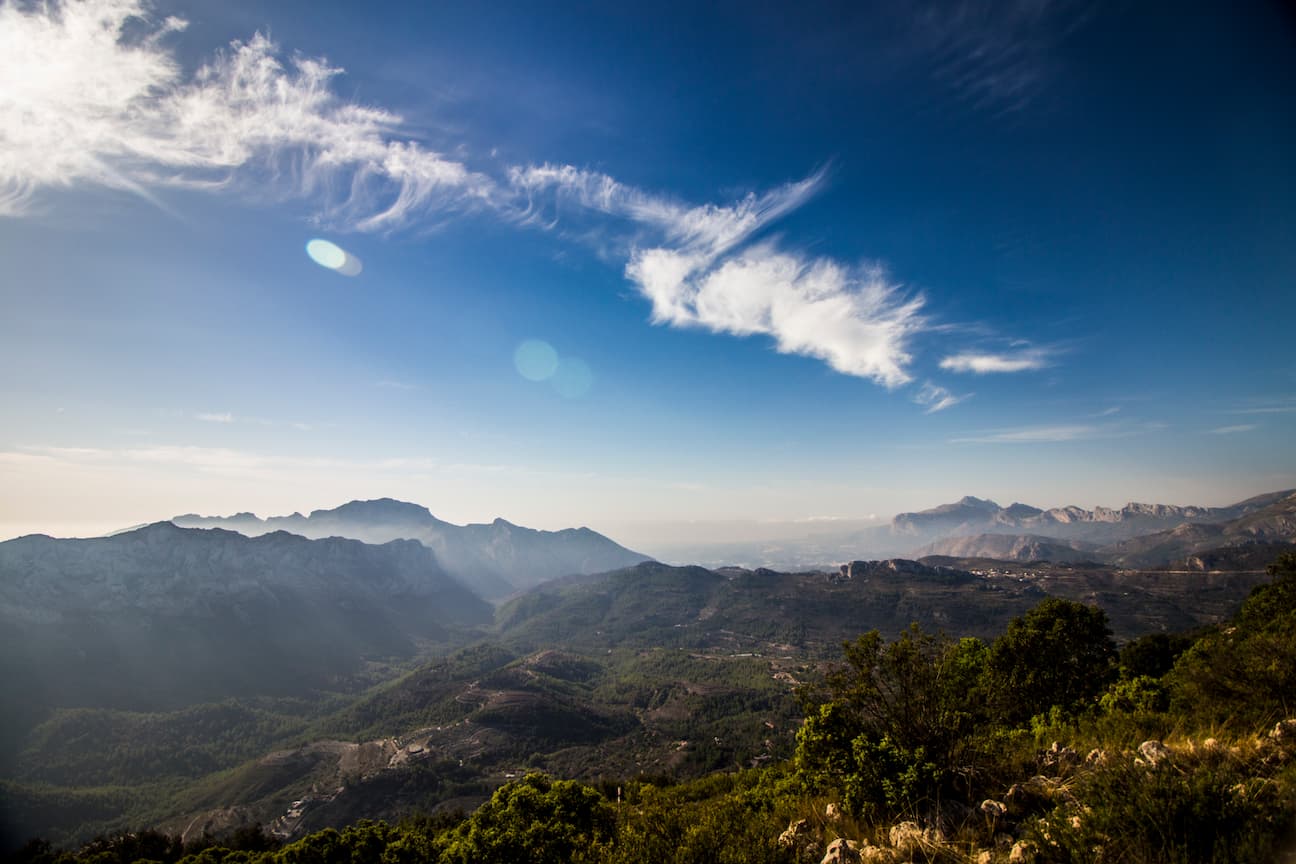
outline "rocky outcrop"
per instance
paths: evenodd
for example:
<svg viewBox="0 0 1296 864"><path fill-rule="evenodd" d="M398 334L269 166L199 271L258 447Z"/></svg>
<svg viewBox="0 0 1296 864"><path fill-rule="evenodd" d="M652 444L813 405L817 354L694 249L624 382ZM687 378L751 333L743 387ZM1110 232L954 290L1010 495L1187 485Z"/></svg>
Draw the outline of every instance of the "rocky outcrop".
<svg viewBox="0 0 1296 864"><path fill-rule="evenodd" d="M928 580L951 584L974 581L975 577L971 573L957 568L941 565L931 565L908 559L886 559L888 560L870 561L859 560L840 565L838 580L843 581L865 580L874 577L885 580L892 580L898 578Z"/></svg>
<svg viewBox="0 0 1296 864"><path fill-rule="evenodd" d="M1268 734L1269 739L1285 746L1290 746L1296 743L1296 718L1290 718L1278 722Z"/></svg>
<svg viewBox="0 0 1296 864"><path fill-rule="evenodd" d="M829 844L820 864L859 864L863 859L860 850L861 846L858 842L839 838Z"/></svg>
<svg viewBox="0 0 1296 864"><path fill-rule="evenodd" d="M927 545L915 551L915 555L921 558L928 556L943 556L959 558L984 558L1022 562L1045 561L1064 563L1095 560L1098 545L1077 540L1062 540L1036 535L1024 535L984 533L973 536L947 538Z"/></svg>
<svg viewBox="0 0 1296 864"><path fill-rule="evenodd" d="M1139 745L1138 752L1145 763L1154 767L1172 756L1172 751L1159 740L1147 740Z"/></svg>

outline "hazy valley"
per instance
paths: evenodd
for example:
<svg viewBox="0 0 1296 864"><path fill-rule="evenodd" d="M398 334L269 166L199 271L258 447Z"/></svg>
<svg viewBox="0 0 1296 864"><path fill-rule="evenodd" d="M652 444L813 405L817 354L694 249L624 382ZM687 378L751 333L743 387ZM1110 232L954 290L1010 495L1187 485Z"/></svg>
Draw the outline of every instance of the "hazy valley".
<svg viewBox="0 0 1296 864"><path fill-rule="evenodd" d="M914 621L927 631L989 639L1048 597L1101 606L1118 640L1198 630L1224 620L1266 576L1264 566L1296 541L1296 494L1282 491L1218 509L1131 505L1120 510L1005 508L977 499L897 517L877 537L905 545L917 558L858 559L803 572L662 565L587 529L542 533L503 522L459 527L437 520L425 508L384 499L283 518L186 516L96 539L59 540L37 535L0 543L0 625L4 635L3 811L10 840L37 833L65 843L127 826L152 825L192 838L260 823L286 838L368 817L393 819L412 812L475 806L500 784L531 769L588 781L646 776L680 779L783 761L793 754L802 713L794 689L817 680L839 656L841 644L874 629L894 639Z"/></svg>

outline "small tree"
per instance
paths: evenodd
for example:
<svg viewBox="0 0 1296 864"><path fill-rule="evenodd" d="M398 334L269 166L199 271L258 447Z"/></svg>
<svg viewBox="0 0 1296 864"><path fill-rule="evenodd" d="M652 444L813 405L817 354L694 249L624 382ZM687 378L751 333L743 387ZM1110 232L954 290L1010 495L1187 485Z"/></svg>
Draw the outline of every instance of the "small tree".
<svg viewBox="0 0 1296 864"><path fill-rule="evenodd" d="M985 656L985 646L973 638L957 642L925 633L914 623L898 640L887 643L876 630L844 645L845 665L827 677L825 691L802 693L807 718L798 734L797 764L802 776L813 784L826 781L843 789L846 806L858 813L875 808L908 812L935 801L968 757L982 715L977 691Z"/></svg>
<svg viewBox="0 0 1296 864"><path fill-rule="evenodd" d="M502 787L466 821L453 831L442 860L459 864L509 864L520 861L549 864L599 860L615 834L615 815L612 807L595 790L574 781L557 781L536 772Z"/></svg>
<svg viewBox="0 0 1296 864"><path fill-rule="evenodd" d="M1203 637L1181 656L1167 679L1171 684L1178 709L1211 722L1235 721L1247 727L1296 715L1296 554L1287 553L1267 568L1273 580L1254 589L1230 624Z"/></svg>
<svg viewBox="0 0 1296 864"><path fill-rule="evenodd" d="M988 659L987 682L996 716L1005 723L1022 726L1033 717L1056 707L1067 713L1073 713L1092 703L1115 676L1117 653L1105 612L1100 608L1058 598L1048 598L1023 615L1013 619L1004 632L991 646Z"/></svg>

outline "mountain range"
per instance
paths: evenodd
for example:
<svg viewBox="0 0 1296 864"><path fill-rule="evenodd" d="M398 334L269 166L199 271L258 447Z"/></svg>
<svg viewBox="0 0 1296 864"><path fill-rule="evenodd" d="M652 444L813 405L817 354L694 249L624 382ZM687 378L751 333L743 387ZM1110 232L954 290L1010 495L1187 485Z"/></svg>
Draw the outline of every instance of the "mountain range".
<svg viewBox="0 0 1296 864"><path fill-rule="evenodd" d="M346 537L374 544L401 539L417 541L433 551L444 570L484 598L495 600L561 576L602 572L634 565L652 559L620 545L587 527L546 531L518 526L501 519L482 524L456 525L436 518L426 507L386 498L346 503L336 508L262 519L251 513L239 513L224 518L187 514L171 519L178 526L194 528L222 528L253 537L280 530L310 538Z"/></svg>
<svg viewBox="0 0 1296 864"><path fill-rule="evenodd" d="M1130 503L1120 509L1067 507L1043 510L1022 504L1000 507L996 502L969 497L930 510L896 515L889 530L893 536L928 539L927 543L917 548L915 554L1005 559L1010 560L1092 561L1115 565L1145 567L1167 565L1210 550L1260 544L1296 542L1296 489L1259 495L1225 507L1187 507Z"/></svg>
<svg viewBox="0 0 1296 864"><path fill-rule="evenodd" d="M956 502L919 512L898 514L892 521L891 530L895 535L920 537L935 534L943 536L989 533L1032 533L1052 537L1064 537L1104 543L1175 527L1184 523L1218 523L1235 519L1265 508L1292 496L1296 489L1259 495L1225 507L1209 507L1130 503L1118 509L1099 507L1089 510L1075 506L1058 507L1046 510L1020 503L1002 507L993 501L967 496Z"/></svg>
<svg viewBox="0 0 1296 864"><path fill-rule="evenodd" d="M1049 595L1102 605L1118 638L1195 628L1225 617L1264 575L1262 566L1296 537L1296 494L1283 491L1218 508L1129 505L1119 510L1009 506L974 498L911 514L837 547L842 565L796 568L668 566L584 528L542 532L504 522L459 526L437 519L424 507L384 498L283 517L189 515L95 539L62 540L36 535L0 543L0 673L10 686L0 690L0 810L22 815L13 824L70 837L123 824L166 824L182 831L274 820L286 834L372 815L389 816L487 790L523 763L573 777L658 769L684 774L750 764L789 753L797 715L791 689L853 637L873 627L893 636L912 621L955 635L987 636ZM891 555L863 561L864 540L912 549L917 561ZM293 802L315 800L306 819Z"/></svg>

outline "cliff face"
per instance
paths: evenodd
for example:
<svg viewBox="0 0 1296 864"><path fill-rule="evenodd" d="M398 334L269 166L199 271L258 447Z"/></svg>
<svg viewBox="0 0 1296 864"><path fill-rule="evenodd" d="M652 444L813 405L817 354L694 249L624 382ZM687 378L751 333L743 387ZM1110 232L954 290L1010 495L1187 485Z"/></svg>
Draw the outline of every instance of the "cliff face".
<svg viewBox="0 0 1296 864"><path fill-rule="evenodd" d="M1095 560L1096 545L1076 540L1063 540L1034 535L998 534L987 533L968 537L955 537L937 541L922 548L918 554L920 558L931 555L959 558L986 558L1019 562L1048 561L1057 563Z"/></svg>

